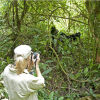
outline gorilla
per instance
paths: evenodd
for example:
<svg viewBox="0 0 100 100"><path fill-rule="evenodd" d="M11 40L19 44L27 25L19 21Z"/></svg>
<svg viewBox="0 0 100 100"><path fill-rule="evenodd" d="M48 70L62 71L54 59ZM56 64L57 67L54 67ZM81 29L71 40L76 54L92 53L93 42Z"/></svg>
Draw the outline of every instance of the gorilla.
<svg viewBox="0 0 100 100"><path fill-rule="evenodd" d="M60 37L61 38L59 38L62 43L63 41L61 37L65 38L66 39L71 39L69 40L73 41L77 40L78 37L80 40L81 33L79 32L76 33L71 35L66 35L65 33L61 32Z"/></svg>

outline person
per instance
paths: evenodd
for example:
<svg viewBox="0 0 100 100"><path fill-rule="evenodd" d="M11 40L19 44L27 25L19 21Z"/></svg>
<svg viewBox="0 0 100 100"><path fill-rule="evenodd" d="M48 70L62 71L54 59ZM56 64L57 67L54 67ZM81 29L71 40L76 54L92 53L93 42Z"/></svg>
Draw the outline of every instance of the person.
<svg viewBox="0 0 100 100"><path fill-rule="evenodd" d="M45 86L44 79L41 73L39 68L40 56L41 55L37 54L37 58L35 59L34 60L34 55L32 54L31 47L28 45L21 45L17 47L14 50L14 60L15 60L14 64L10 64L5 68L3 72L3 76L4 84L7 90L9 98L9 100L38 100L38 97L37 90L43 88ZM35 66L37 77L33 75L32 75L29 73L30 71L33 67L32 67L35 63Z"/></svg>

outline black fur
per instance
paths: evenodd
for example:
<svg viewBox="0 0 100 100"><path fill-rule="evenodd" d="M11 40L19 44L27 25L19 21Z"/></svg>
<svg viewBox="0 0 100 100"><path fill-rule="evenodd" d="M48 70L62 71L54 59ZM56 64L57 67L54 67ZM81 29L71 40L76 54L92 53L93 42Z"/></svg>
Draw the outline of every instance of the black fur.
<svg viewBox="0 0 100 100"><path fill-rule="evenodd" d="M81 33L80 32L70 35L66 35L64 32L59 32L56 28L54 25L52 28L51 26L51 31L52 45L53 49L54 47L54 39L56 39L60 41L63 43L64 43L64 40L69 39L69 41L75 41L79 38L80 40ZM60 34L60 35L58 39L57 39L58 31Z"/></svg>
<svg viewBox="0 0 100 100"><path fill-rule="evenodd" d="M67 39L70 39L72 41L73 39L73 41L77 40L78 37L80 40L81 33L80 32L70 35L67 36L65 33L61 32L60 37L60 38L63 37ZM59 40L64 41L62 39Z"/></svg>

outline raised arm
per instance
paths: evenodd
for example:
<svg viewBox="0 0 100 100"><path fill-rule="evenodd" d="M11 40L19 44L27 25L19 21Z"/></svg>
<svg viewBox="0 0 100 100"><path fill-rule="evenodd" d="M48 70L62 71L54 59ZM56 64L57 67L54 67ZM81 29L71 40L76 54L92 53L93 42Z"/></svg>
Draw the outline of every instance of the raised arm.
<svg viewBox="0 0 100 100"><path fill-rule="evenodd" d="M42 76L39 66L40 59L40 55L38 53L37 57L36 66L36 71L37 77L42 77Z"/></svg>

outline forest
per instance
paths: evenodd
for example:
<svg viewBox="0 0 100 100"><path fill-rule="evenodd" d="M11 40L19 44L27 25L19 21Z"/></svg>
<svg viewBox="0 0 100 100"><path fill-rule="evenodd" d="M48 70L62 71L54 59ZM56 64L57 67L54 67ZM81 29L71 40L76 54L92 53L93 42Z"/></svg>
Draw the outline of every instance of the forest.
<svg viewBox="0 0 100 100"><path fill-rule="evenodd" d="M39 90L38 93L39 100L100 100L100 43L100 1L98 0L0 0L0 100L5 98L9 98L7 92L3 84L2 73L5 67L9 64L14 62L14 48L19 45L24 44L31 45L33 52L39 52L41 60L39 65L43 76L44 76L46 85L45 88Z"/></svg>

